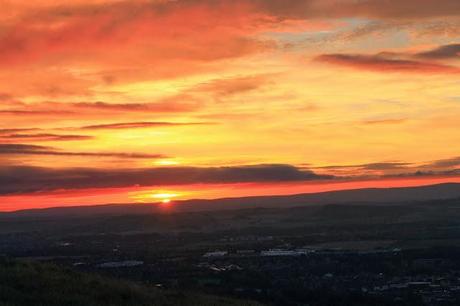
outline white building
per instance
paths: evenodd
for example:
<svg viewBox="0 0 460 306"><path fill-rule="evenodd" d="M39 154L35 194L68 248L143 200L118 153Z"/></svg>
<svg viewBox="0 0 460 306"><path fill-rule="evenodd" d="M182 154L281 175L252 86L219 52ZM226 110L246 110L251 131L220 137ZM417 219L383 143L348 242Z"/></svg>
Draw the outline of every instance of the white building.
<svg viewBox="0 0 460 306"><path fill-rule="evenodd" d="M299 256L305 254L295 250L274 249L271 249L267 251L261 251L261 256Z"/></svg>
<svg viewBox="0 0 460 306"><path fill-rule="evenodd" d="M204 254L203 257L209 258L214 257L222 257L227 255L229 253L226 251L216 251L212 252L209 252Z"/></svg>
<svg viewBox="0 0 460 306"><path fill-rule="evenodd" d="M103 268L112 268L129 267L133 267L142 265L145 263L142 261L135 261L131 260L133 261L128 261L112 262L108 262L98 265L98 267Z"/></svg>

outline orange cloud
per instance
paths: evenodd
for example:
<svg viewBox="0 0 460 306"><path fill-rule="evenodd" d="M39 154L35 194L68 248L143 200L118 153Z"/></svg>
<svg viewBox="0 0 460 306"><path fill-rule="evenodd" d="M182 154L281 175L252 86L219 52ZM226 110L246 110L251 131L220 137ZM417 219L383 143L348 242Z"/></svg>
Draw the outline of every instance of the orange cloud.
<svg viewBox="0 0 460 306"><path fill-rule="evenodd" d="M6 65L22 65L28 62L39 61L58 63L64 59L68 61L100 62L117 63L129 56L133 63L160 63L166 60L212 60L240 56L267 48L267 43L247 36L256 17L248 13L247 5L239 3L221 5L220 9L204 4L187 5L181 1L167 4L158 4L141 1L133 2L120 2L109 5L89 5L52 8L22 18L5 29L0 41L1 64ZM112 48L108 54L107 48Z"/></svg>

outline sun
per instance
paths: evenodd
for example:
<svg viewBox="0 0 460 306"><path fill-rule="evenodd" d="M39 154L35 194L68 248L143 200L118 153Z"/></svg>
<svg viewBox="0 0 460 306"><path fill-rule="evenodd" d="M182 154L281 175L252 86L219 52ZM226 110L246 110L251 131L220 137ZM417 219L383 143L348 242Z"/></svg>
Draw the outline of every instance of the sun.
<svg viewBox="0 0 460 306"><path fill-rule="evenodd" d="M171 202L173 198L175 198L179 196L180 195L176 193L166 192L162 192L158 193L155 193L150 195L151 198L157 199L161 201L161 203L166 204L170 203Z"/></svg>
<svg viewBox="0 0 460 306"><path fill-rule="evenodd" d="M155 164L161 166L174 166L179 164L179 161L170 159L163 159L156 161Z"/></svg>
<svg viewBox="0 0 460 306"><path fill-rule="evenodd" d="M149 190L151 191L146 191L138 192L134 193L130 198L134 199L136 202L143 203L148 203L155 202L159 202L165 204L171 203L174 199L185 196L183 192L178 192L167 190Z"/></svg>

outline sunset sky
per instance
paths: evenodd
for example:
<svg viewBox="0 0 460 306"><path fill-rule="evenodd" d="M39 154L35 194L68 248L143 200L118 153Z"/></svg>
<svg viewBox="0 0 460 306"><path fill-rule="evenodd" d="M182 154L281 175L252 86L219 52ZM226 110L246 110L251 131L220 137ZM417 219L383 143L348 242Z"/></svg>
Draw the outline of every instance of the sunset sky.
<svg viewBox="0 0 460 306"><path fill-rule="evenodd" d="M0 0L0 211L67 205L171 201L194 198L208 198L301 193L349 188L407 186L460 181L460 0L178 0L122 1L106 0L38 1Z"/></svg>

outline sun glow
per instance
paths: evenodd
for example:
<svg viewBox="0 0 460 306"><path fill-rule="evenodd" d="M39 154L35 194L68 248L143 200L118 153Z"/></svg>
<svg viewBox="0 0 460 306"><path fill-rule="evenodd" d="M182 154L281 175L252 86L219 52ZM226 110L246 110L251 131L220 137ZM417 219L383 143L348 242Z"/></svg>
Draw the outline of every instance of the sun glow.
<svg viewBox="0 0 460 306"><path fill-rule="evenodd" d="M153 198L161 200L162 203L170 203L172 198L174 198L178 196L178 194L172 193L160 193L152 195L152 199Z"/></svg>
<svg viewBox="0 0 460 306"><path fill-rule="evenodd" d="M180 163L176 160L168 159L162 159L155 162L156 165L165 166L172 166L177 165Z"/></svg>
<svg viewBox="0 0 460 306"><path fill-rule="evenodd" d="M148 192L144 192L133 195L131 198L135 200L136 202L143 203L155 201L159 201L166 204L171 202L172 200L181 196L183 196L183 194L167 191L146 191Z"/></svg>

